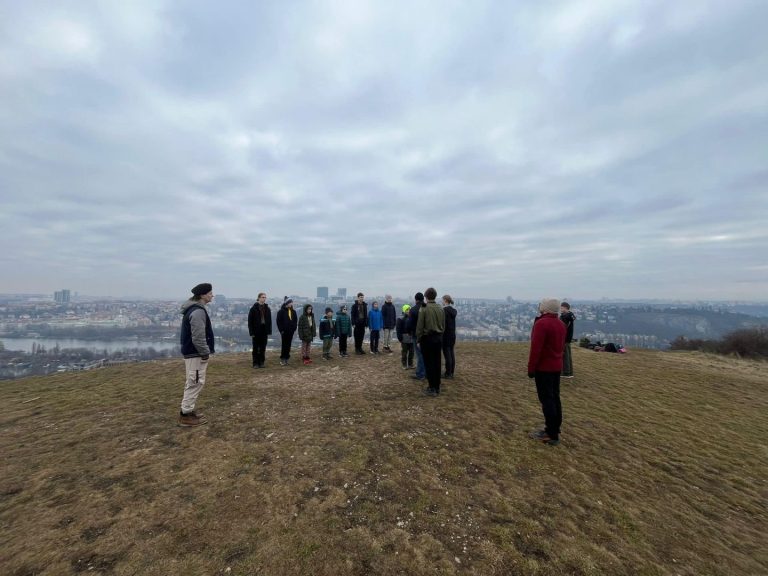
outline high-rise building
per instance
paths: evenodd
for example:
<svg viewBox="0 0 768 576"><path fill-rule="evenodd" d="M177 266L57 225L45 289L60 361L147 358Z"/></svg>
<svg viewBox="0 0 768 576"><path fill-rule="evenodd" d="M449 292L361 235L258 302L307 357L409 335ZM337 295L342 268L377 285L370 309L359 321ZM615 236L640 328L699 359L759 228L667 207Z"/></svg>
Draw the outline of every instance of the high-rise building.
<svg viewBox="0 0 768 576"><path fill-rule="evenodd" d="M340 298L345 299L346 299L346 295L347 289L345 288L338 288L337 290L337 294Z"/></svg>
<svg viewBox="0 0 768 576"><path fill-rule="evenodd" d="M54 292L54 299L56 303L69 303L71 300L71 293L69 289L62 289L64 290Z"/></svg>
<svg viewBox="0 0 768 576"><path fill-rule="evenodd" d="M318 299L327 300L329 295L329 288L327 287L317 287L317 297Z"/></svg>

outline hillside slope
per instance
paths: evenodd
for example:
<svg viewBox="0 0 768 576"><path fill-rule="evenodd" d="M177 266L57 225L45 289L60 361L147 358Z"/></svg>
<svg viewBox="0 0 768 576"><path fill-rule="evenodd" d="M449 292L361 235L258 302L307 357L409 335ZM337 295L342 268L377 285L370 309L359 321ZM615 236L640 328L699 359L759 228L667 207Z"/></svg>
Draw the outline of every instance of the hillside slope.
<svg viewBox="0 0 768 576"><path fill-rule="evenodd" d="M127 575L299 574L329 575L460 574L570 574L723 575L767 573L768 365L689 353L633 352L625 356L574 349L575 379L563 382L564 421L561 446L553 448L528 440L526 433L542 424L534 386L526 376L527 344L458 344L456 375L437 400L420 395L420 385L399 368L399 355L357 357L282 368L269 356L267 370L251 370L249 355L214 356L198 407L212 422L195 430L174 426L184 381L181 359L1 383L0 454L0 574L17 576L92 573Z"/></svg>

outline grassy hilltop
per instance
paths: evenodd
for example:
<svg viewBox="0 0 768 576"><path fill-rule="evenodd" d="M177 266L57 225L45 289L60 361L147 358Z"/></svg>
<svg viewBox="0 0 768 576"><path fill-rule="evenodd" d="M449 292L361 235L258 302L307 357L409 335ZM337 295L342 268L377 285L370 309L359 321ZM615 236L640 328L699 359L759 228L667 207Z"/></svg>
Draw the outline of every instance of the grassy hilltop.
<svg viewBox="0 0 768 576"><path fill-rule="evenodd" d="M633 351L625 356L574 349L575 379L563 382L564 423L561 446L553 448L528 440L527 432L543 424L533 385L526 376L527 344L458 344L456 380L445 382L441 398L426 398L395 357L369 355L313 364L281 368L271 355L266 370L251 370L249 354L214 356L198 407L212 422L194 430L174 426L184 381L181 359L0 383L0 574L7 576L86 574L147 575L393 575L398 574L555 575L560 574L729 575L768 574L768 364L688 353Z"/></svg>

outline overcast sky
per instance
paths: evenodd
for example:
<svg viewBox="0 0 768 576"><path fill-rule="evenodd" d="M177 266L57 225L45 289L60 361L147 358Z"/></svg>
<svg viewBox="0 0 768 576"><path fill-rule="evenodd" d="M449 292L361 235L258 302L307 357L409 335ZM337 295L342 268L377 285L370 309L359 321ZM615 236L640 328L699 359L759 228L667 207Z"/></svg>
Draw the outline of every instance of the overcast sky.
<svg viewBox="0 0 768 576"><path fill-rule="evenodd" d="M578 298L768 299L768 2L731 0L606 0L490 2L237 1L23 2L0 0L0 240L1 292L51 292L65 287L82 294L186 298L194 283L212 281L215 292L232 297L315 293L316 286L347 287L350 293L410 295L431 285L456 297Z"/></svg>

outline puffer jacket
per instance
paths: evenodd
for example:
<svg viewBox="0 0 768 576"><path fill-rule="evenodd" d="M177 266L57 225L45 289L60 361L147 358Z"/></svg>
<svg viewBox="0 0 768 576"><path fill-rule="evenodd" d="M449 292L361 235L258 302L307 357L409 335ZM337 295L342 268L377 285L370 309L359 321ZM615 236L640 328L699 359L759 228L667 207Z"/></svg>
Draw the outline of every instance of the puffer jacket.
<svg viewBox="0 0 768 576"><path fill-rule="evenodd" d="M308 310L313 307L309 304L303 306L303 313L298 322L298 331L300 340L307 342L311 342L317 334L317 329L313 312L308 312Z"/></svg>

